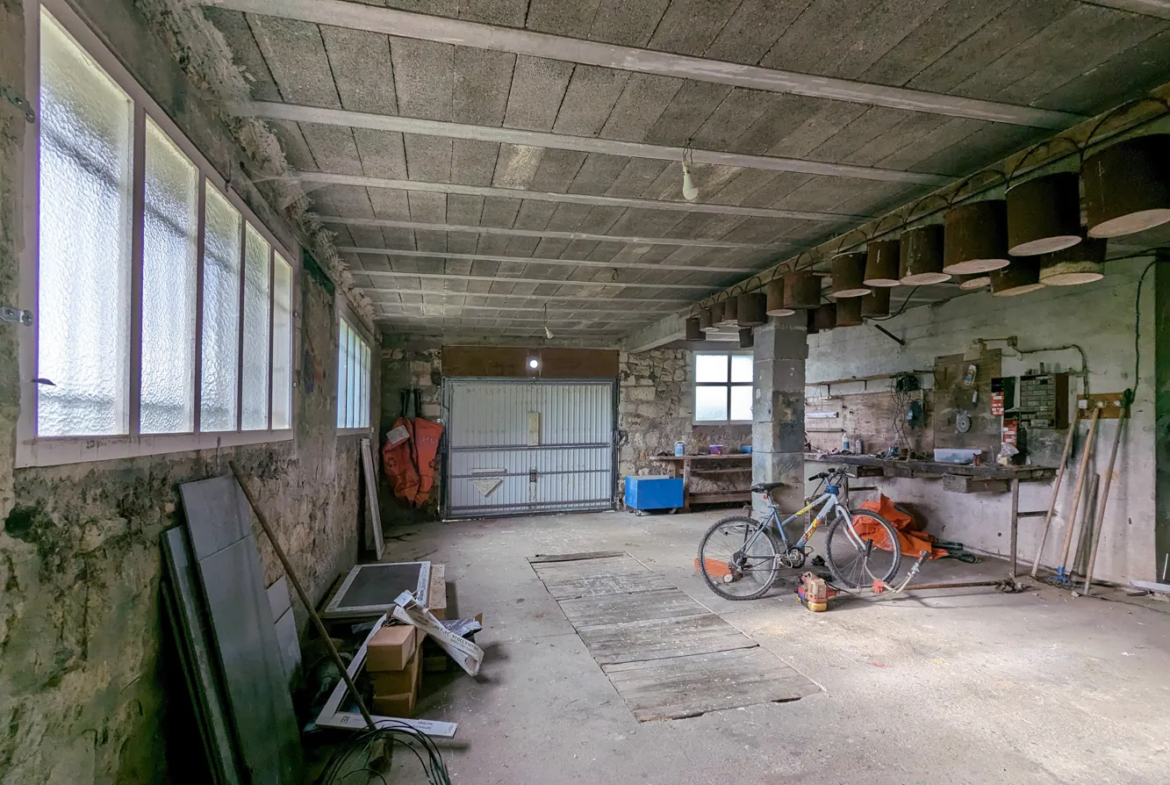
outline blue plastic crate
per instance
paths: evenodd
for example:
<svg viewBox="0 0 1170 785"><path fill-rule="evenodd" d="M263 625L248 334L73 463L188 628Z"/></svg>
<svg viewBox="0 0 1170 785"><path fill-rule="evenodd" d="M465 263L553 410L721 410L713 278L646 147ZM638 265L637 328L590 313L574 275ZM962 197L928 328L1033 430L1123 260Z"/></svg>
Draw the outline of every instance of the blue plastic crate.
<svg viewBox="0 0 1170 785"><path fill-rule="evenodd" d="M679 478L636 476L626 476L625 481L625 504L628 509L645 510L674 509L683 507L683 480Z"/></svg>

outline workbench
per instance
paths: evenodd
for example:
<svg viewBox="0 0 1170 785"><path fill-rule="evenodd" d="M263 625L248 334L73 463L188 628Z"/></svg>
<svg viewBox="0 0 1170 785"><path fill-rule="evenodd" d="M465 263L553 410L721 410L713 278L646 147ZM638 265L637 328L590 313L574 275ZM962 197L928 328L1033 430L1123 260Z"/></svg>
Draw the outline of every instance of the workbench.
<svg viewBox="0 0 1170 785"><path fill-rule="evenodd" d="M734 502L749 502L751 498L750 488L751 472L751 453L728 453L718 455L652 456L651 461L668 465L671 470L671 477L683 479L683 511L689 511L691 504ZM692 476L737 475L746 475L746 483L742 489L738 488L728 491L692 494L690 490L690 481Z"/></svg>
<svg viewBox="0 0 1170 785"><path fill-rule="evenodd" d="M1013 578L1017 573L1017 557L1018 523L1020 518L1047 516L1047 510L1019 511L1019 486L1021 482L1041 482L1054 480L1057 469L1047 467L955 464L924 459L891 459L860 455L805 453L805 461L855 467L857 477L942 478L945 491L964 493L986 492L997 493L1011 492L1010 545L1010 570ZM842 490L848 496L848 487Z"/></svg>

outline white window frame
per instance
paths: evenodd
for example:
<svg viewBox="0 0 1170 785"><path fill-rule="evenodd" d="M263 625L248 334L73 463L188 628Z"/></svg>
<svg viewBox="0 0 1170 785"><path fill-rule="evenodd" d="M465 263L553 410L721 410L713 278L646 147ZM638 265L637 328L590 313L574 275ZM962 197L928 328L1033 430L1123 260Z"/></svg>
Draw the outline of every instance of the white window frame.
<svg viewBox="0 0 1170 785"><path fill-rule="evenodd" d="M360 434L369 434L373 427L372 407L371 403L373 370L374 363L379 356L375 349L376 344L362 326L344 298L339 296L336 301L338 313L338 335L334 343L339 346L343 325L348 325L353 334L362 342L369 357L364 390L360 390L356 406L367 417L367 425L350 428L336 425L336 432L341 435ZM339 394L334 412L334 423L338 422L343 403ZM340 380L341 364L345 356L339 352L337 366Z"/></svg>
<svg viewBox="0 0 1170 785"><path fill-rule="evenodd" d="M730 418L731 408L731 390L736 387L746 387L754 390L754 360L752 378L751 382L731 382L732 357L739 356L754 357L750 352L715 352L705 351L692 353L691 365L693 388L691 393L694 414L693 425L721 425L750 424L752 420L736 420ZM697 394L700 387L727 387L727 404L728 418L719 420L698 420ZM727 356L727 382L711 382L699 383L698 378L697 367L699 356ZM753 399L753 410L755 403Z"/></svg>
<svg viewBox="0 0 1170 785"><path fill-rule="evenodd" d="M21 409L17 427L16 467L59 465L290 440L294 439L296 371L294 349L298 319L299 253L291 253L271 232L83 20L62 0L25 0L26 94L38 120L25 126L25 193L23 203L24 250L20 262L20 305L33 311L33 327L20 329L19 361L21 386ZM141 303L143 209L134 209L131 273L130 422L128 436L37 436L37 344L37 319L39 259L40 7L44 7L134 103L133 171L135 208L141 207L143 182L146 117L150 118L193 163L199 173L197 242L198 256L195 344L195 420L193 432L140 435ZM292 330L288 350L294 400L290 414L290 428L241 431L243 400L237 388L236 431L200 432L201 347L203 296L203 235L205 182L218 189L241 214L241 255L246 235L243 225L249 222L270 244L269 426L272 414L271 368L274 350L272 328L272 253L280 253L292 268ZM237 359L242 380L243 351Z"/></svg>

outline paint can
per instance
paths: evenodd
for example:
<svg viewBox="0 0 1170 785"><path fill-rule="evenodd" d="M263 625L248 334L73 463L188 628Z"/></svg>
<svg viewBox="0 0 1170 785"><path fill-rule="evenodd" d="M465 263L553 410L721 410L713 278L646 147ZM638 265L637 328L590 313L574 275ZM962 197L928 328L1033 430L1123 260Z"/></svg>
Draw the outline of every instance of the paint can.
<svg viewBox="0 0 1170 785"><path fill-rule="evenodd" d="M674 446L674 455L677 457L681 457L685 456L686 447L684 441L677 441Z"/></svg>

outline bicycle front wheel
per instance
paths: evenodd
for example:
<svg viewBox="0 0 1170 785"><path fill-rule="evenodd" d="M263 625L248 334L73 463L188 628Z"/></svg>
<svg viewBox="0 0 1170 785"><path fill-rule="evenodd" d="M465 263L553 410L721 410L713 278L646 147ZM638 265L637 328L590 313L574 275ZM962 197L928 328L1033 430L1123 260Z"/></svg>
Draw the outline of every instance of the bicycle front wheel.
<svg viewBox="0 0 1170 785"><path fill-rule="evenodd" d="M701 572L711 590L719 596L729 600L749 600L763 596L772 586L778 569L776 549L772 538L759 522L747 517L731 517L719 521L710 528L701 541L698 552L698 563Z"/></svg>
<svg viewBox="0 0 1170 785"><path fill-rule="evenodd" d="M887 583L893 580L900 567L901 551L896 529L887 519L873 512L867 511L855 515L851 524L842 511L827 530L825 550L826 561L836 581L849 588L855 589L870 586L876 581Z"/></svg>

